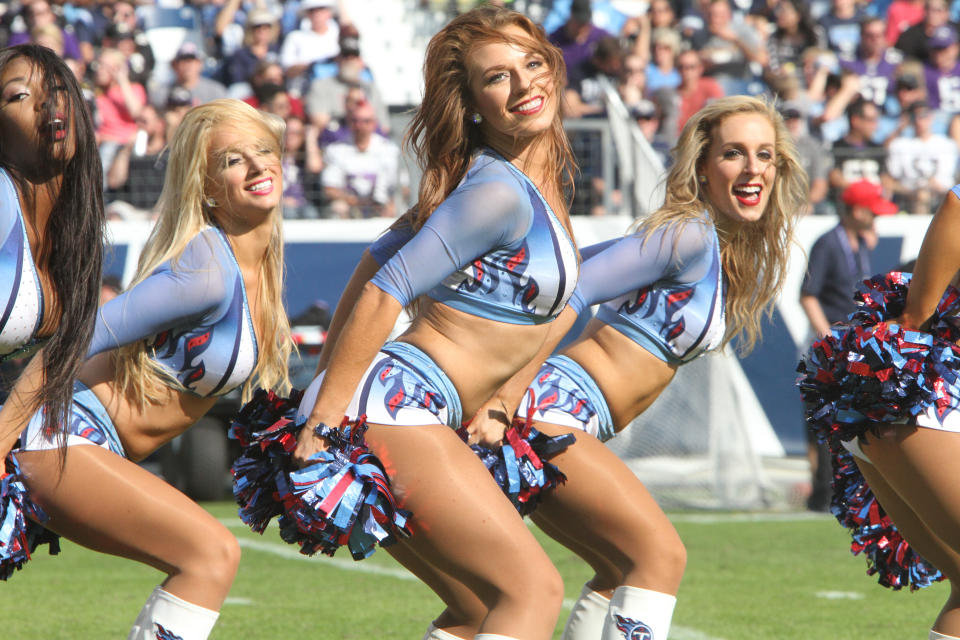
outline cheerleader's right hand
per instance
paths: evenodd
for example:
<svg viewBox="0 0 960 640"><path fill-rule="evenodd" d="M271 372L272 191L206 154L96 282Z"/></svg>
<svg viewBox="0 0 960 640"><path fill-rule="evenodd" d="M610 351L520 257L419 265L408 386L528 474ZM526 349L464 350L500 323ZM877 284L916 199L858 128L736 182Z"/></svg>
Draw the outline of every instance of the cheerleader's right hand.
<svg viewBox="0 0 960 640"><path fill-rule="evenodd" d="M493 400L485 403L465 427L469 436L467 443L480 445L493 448L498 446L502 443L504 432L510 424L510 418L502 402Z"/></svg>
<svg viewBox="0 0 960 640"><path fill-rule="evenodd" d="M316 425L308 421L298 435L298 443L292 455L292 460L297 467L303 467L308 465L310 457L319 452L324 451L330 446L328 440L317 435L314 430Z"/></svg>

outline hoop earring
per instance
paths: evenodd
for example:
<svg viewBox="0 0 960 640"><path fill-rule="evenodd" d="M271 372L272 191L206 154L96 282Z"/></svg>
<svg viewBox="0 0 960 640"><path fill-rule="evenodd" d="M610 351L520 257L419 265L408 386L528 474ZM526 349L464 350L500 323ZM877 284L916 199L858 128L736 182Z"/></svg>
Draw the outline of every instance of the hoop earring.
<svg viewBox="0 0 960 640"><path fill-rule="evenodd" d="M482 116L477 112L475 112L470 118L471 122L475 125L479 125L483 120Z"/></svg>

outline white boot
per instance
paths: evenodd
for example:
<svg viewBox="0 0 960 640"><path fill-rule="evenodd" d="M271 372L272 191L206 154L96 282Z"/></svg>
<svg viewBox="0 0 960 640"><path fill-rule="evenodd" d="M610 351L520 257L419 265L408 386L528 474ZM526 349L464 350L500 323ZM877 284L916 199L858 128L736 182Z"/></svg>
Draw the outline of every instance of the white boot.
<svg viewBox="0 0 960 640"><path fill-rule="evenodd" d="M206 640L218 618L219 613L181 599L167 592L158 586L153 591L140 612L128 636L128 640Z"/></svg>
<svg viewBox="0 0 960 640"><path fill-rule="evenodd" d="M676 601L676 597L672 595L636 587L622 586L616 589L610 601L608 616L603 629L601 640L627 640L637 637L652 640L663 640L667 638Z"/></svg>
<svg viewBox="0 0 960 640"><path fill-rule="evenodd" d="M588 585L584 585L579 598L574 604L565 626L561 640L595 640L600 638L610 605L610 600L601 594L591 589Z"/></svg>
<svg viewBox="0 0 960 640"><path fill-rule="evenodd" d="M427 631L422 640L465 640L461 638L443 630L437 628L431 623Z"/></svg>

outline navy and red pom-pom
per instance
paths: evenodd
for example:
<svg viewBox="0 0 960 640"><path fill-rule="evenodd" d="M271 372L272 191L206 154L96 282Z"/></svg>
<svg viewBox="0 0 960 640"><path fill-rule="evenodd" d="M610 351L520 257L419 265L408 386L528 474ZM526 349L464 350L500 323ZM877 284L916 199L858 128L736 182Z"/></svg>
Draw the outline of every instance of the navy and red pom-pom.
<svg viewBox="0 0 960 640"><path fill-rule="evenodd" d="M957 317L959 292L952 288L943 297L931 321L929 333L910 330L890 321L902 315L910 278L909 274L893 272L864 281L855 297L858 307L847 323L833 328L832 334L814 343L797 368L802 375L797 383L806 406L808 424L832 443L859 437L880 422L903 423L934 406L938 418L960 407L960 349L952 343L960 337L960 324Z"/></svg>
<svg viewBox="0 0 960 640"><path fill-rule="evenodd" d="M902 536L880 505L855 463L852 455L845 448L833 453L833 495L832 511L842 525L849 529L852 537L851 550L854 555L864 554L868 563L868 575L877 575L879 584L897 590L907 586L912 590L926 587L945 578L940 571L916 552Z"/></svg>
<svg viewBox="0 0 960 640"><path fill-rule="evenodd" d="M388 545L394 542L396 534L409 535L408 521L410 514L396 505L387 476L380 461L368 450L362 437L366 428L362 420L341 429L327 427L318 434L327 439L329 448L311 457L308 465L298 469L292 463L291 456L304 422L295 418L302 394L295 390L289 398L282 398L260 389L243 409L231 426L230 437L239 441L243 450L233 466L234 492L241 519L255 531L262 532L273 517L279 516L280 536L287 542L298 545L302 553L312 555L318 551L331 556L340 547L346 544L355 560L372 555L377 544Z"/></svg>
<svg viewBox="0 0 960 640"><path fill-rule="evenodd" d="M932 408L939 419L960 407L960 349L953 342L960 338L960 292L951 288L944 294L925 332L908 330L892 321L903 314L911 274L893 272L863 281L855 296L857 308L845 324L834 326L832 334L814 342L798 366L798 382L809 427L833 453L834 479L833 514L853 534L852 552L867 555L871 574L878 574L880 584L896 589L909 585L911 589L927 586L943 576L908 545L879 505L852 458L841 443L861 437L880 423L903 424Z"/></svg>
<svg viewBox="0 0 960 640"><path fill-rule="evenodd" d="M532 408L526 421L517 417L505 431L501 446L494 449L473 443L470 447L488 469L498 485L521 515L528 515L534 511L545 493L566 481L566 476L553 464L546 461L575 444L575 435L551 436L542 433L532 427ZM465 441L467 433L464 427L458 432Z"/></svg>
<svg viewBox="0 0 960 640"><path fill-rule="evenodd" d="M49 543L51 556L59 553L59 537L33 521L44 521L48 518L41 508L32 502L22 481L19 465L14 455L7 455L4 470L0 475L0 580L7 580L15 570L20 570L40 544Z"/></svg>

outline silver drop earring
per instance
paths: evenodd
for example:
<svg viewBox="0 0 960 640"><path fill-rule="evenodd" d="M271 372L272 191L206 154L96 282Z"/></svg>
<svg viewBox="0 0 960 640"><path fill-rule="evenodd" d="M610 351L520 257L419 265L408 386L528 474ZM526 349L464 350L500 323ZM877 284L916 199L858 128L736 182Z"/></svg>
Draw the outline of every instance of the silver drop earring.
<svg viewBox="0 0 960 640"><path fill-rule="evenodd" d="M211 197L207 197L204 201L206 205L210 208L214 208L217 206L217 202Z"/></svg>
<svg viewBox="0 0 960 640"><path fill-rule="evenodd" d="M476 125L479 125L483 120L481 115L477 112L475 112L470 118L472 123Z"/></svg>
<svg viewBox="0 0 960 640"><path fill-rule="evenodd" d="M698 182L701 184L706 184L707 182L707 178L706 176L701 174L702 175L698 175Z"/></svg>

